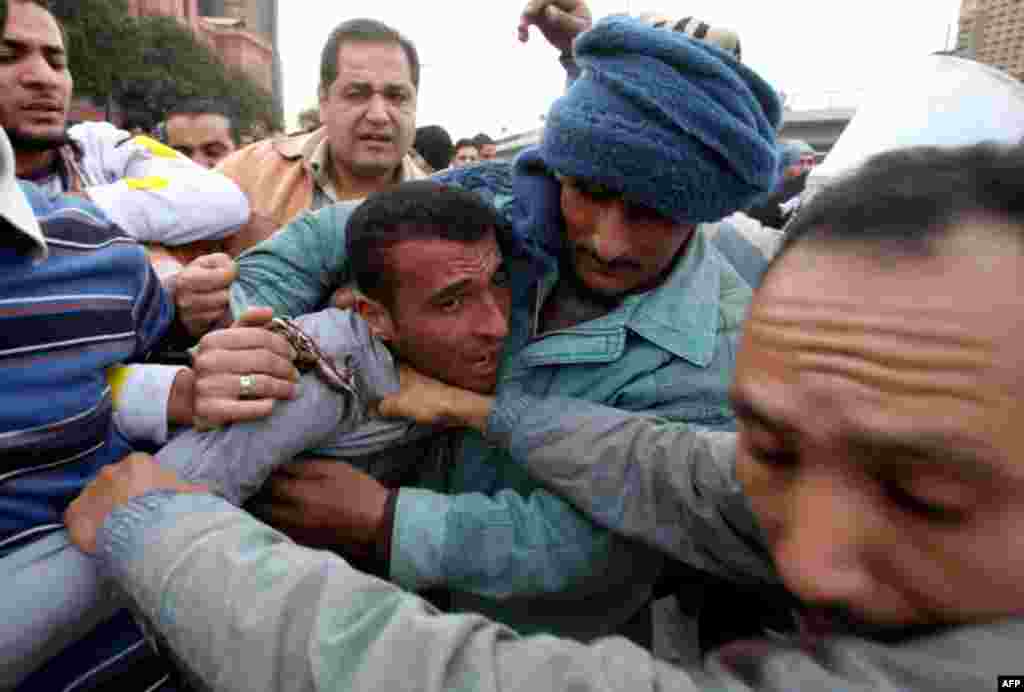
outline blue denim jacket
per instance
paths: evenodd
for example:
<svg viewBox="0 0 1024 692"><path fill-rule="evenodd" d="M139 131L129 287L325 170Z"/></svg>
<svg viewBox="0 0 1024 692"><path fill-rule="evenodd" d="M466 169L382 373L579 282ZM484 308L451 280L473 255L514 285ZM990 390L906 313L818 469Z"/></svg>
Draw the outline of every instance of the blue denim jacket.
<svg viewBox="0 0 1024 692"><path fill-rule="evenodd" d="M493 202L511 222L513 238L523 252L536 258L537 276L513 272L513 308L499 388L515 387L531 395L575 397L634 411L645 411L712 429L731 429L734 423L727 396L733 372L739 326L750 300L750 288L699 231L666 282L654 291L627 298L619 308L605 316L538 339L532 339L536 295L546 296L558 280L557 261L563 235L558 182L545 172L534 152L527 152L516 161L514 175L505 164L469 167L441 174L434 179L471 188ZM485 613L524 632L544 631L587 640L616 631L648 600L663 560L656 552L601 529L558 496L541 488L504 454L493 449L475 434L464 434L444 491L404 487L399 495L392 544L391 579L408 589L443 587L453 590L455 608ZM336 205L301 218L242 256L232 298L236 311L253 304L270 305L289 315L315 309L348 277L342 232L353 205Z"/></svg>
<svg viewBox="0 0 1024 692"><path fill-rule="evenodd" d="M408 589L442 586L462 591L453 597L456 609L483 613L525 632L549 631L586 640L615 631L643 605L660 570L661 558L652 551L597 527L565 501L531 480L504 452L487 446L474 434L466 434L445 495L421 489L403 489L399 495L392 547L391 578ZM529 311L520 308L513 317L512 347L506 349L499 390L517 390L539 397L557 396L584 399L632 411L644 411L711 429L733 429L733 416L726 396L733 373L739 325L751 295L748 287L699 232L665 285L646 295L629 297L614 313L538 339L529 339ZM552 287L557 277L553 272L542 281L542 290Z"/></svg>

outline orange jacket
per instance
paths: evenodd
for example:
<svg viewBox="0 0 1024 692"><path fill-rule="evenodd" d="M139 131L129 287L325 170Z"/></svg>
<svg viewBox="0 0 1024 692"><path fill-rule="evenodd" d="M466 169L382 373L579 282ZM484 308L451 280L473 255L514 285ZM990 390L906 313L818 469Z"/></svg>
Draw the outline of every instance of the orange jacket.
<svg viewBox="0 0 1024 692"><path fill-rule="evenodd" d="M159 249L184 265L200 255L223 251L233 257L265 239L312 206L314 191L314 174L311 161L317 148L326 136L326 130L321 128L314 131L259 141L235 152L221 162L217 169L235 182L248 197L250 205L250 220L233 235L218 241L204 241L174 248ZM398 180L409 180L425 177L408 155L402 161Z"/></svg>

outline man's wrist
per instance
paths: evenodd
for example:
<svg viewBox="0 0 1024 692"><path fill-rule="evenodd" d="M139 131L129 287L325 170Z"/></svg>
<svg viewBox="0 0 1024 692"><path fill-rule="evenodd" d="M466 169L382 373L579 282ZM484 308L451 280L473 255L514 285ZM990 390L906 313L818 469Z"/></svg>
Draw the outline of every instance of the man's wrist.
<svg viewBox="0 0 1024 692"><path fill-rule="evenodd" d="M446 413L446 418L458 427L468 427L481 432L485 430L487 421L494 404L494 397L490 395L484 395L454 387L448 387L445 407Z"/></svg>
<svg viewBox="0 0 1024 692"><path fill-rule="evenodd" d="M167 412L168 422L173 425L192 425L194 416L195 376L193 371L189 368L183 368L178 372L173 381L169 395Z"/></svg>
<svg viewBox="0 0 1024 692"><path fill-rule="evenodd" d="M389 572L393 532L399 492L399 488L389 488L384 505L382 518L375 533L373 549L375 555L381 566L381 573L385 575Z"/></svg>

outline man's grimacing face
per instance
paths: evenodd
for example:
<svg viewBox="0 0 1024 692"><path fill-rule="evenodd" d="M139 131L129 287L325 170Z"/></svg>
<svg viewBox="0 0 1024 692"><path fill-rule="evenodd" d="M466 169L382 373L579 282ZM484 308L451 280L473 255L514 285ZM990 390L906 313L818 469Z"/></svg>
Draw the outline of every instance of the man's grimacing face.
<svg viewBox="0 0 1024 692"><path fill-rule="evenodd" d="M377 333L390 341L400 358L425 374L461 388L482 393L492 392L496 385L501 353L507 335L511 298L509 279L495 235L492 231L477 241L465 243L435 238L411 239L400 242L389 250L391 269L397 279L387 311L386 325Z"/></svg>
<svg viewBox="0 0 1024 692"><path fill-rule="evenodd" d="M693 227L680 224L652 210L624 200L621 195L597 185L565 176L558 176L562 186L560 200L572 262L577 277L589 290L606 297L615 297L652 289L660 282L675 260L679 251L692 234Z"/></svg>
<svg viewBox="0 0 1024 692"><path fill-rule="evenodd" d="M739 352L733 396L740 425L737 473L768 540L778 569L789 589L810 605L841 608L866 623L893 626L981 621L1024 612L1024 460L1024 408L1024 348L1024 290L1024 261L1019 240L988 219L963 224L940 243L936 257L872 256L855 248L804 241L781 258L755 296Z"/></svg>

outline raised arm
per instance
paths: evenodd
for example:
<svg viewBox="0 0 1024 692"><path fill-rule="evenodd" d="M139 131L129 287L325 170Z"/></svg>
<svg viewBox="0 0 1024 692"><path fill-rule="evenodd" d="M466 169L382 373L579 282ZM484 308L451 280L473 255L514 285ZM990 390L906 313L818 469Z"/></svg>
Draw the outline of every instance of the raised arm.
<svg viewBox="0 0 1024 692"><path fill-rule="evenodd" d="M345 252L345 228L349 216L359 203L347 202L329 206L317 212L302 215L269 238L246 251L237 259L238 275L231 287L231 310L236 317L249 307L267 306L273 308L276 316L297 316L323 308L335 289L347 283L350 277Z"/></svg>
<svg viewBox="0 0 1024 692"><path fill-rule="evenodd" d="M249 219L249 202L238 186L221 174L204 169L173 150L148 137L134 137L106 123L87 123L71 128L71 135L85 151L87 194L118 226L141 242L180 245L204 239L218 239L229 235Z"/></svg>

